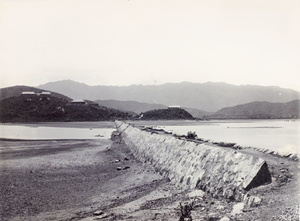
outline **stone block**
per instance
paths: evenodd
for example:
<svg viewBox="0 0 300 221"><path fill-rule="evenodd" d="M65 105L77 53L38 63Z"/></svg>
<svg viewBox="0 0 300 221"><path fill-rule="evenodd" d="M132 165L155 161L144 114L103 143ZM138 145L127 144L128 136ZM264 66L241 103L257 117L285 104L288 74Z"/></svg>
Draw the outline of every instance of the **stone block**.
<svg viewBox="0 0 300 221"><path fill-rule="evenodd" d="M192 189L197 188L206 191L216 197L223 197L236 200L241 201L244 193L252 188L271 182L271 176L266 162L261 158L251 155L244 154L233 149L220 147L205 143L200 144L184 140L180 140L170 135L164 134L152 134L148 132L121 122L116 122L118 130L122 133L122 138L131 150L135 157L142 162L150 162L158 171L169 179L175 184L184 188Z"/></svg>

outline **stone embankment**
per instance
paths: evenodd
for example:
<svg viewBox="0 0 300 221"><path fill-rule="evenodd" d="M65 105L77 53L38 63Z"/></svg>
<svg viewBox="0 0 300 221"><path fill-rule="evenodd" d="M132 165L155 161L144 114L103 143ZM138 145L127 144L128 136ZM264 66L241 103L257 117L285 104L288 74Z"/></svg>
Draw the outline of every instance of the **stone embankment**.
<svg viewBox="0 0 300 221"><path fill-rule="evenodd" d="M131 125L116 120L117 128L123 139L135 156L139 161L150 163L163 175L176 185L189 189L198 188L208 193L217 198L221 197L231 199L238 201L243 201L248 190L259 186L271 182L271 176L266 162L262 159L256 156L244 154L233 149L221 147L207 143L198 143L180 139L166 134L158 134L145 131Z"/></svg>

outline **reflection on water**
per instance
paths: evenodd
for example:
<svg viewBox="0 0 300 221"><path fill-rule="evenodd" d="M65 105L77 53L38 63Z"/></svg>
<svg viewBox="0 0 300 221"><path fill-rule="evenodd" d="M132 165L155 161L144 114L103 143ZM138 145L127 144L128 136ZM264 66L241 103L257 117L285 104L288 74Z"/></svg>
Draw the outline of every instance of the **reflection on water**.
<svg viewBox="0 0 300 221"><path fill-rule="evenodd" d="M195 131L199 138L207 139L218 142L233 142L245 147L249 146L269 149L285 153L296 153L300 155L300 121L270 120L241 120L229 121L223 120L225 121L210 121L197 123L193 122L189 125L185 122L184 125L178 125L167 126L162 124L159 126L168 131L181 135L186 135L188 131Z"/></svg>
<svg viewBox="0 0 300 221"><path fill-rule="evenodd" d="M88 128L85 126L80 129L80 125L77 127L64 127L60 124L57 128L55 125L47 126L40 126L39 124L25 125L8 125L0 124L0 138L13 139L39 140L52 139L106 139L110 138L111 133L116 129L112 128Z"/></svg>

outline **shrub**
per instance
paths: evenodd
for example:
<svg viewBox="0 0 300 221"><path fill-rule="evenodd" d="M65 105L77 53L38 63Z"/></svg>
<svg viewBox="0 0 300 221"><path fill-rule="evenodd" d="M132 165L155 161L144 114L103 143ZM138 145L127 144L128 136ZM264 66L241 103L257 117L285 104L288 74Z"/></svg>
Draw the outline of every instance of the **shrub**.
<svg viewBox="0 0 300 221"><path fill-rule="evenodd" d="M197 138L197 136L196 132L192 132L190 130L187 134L187 138L189 139L193 139Z"/></svg>

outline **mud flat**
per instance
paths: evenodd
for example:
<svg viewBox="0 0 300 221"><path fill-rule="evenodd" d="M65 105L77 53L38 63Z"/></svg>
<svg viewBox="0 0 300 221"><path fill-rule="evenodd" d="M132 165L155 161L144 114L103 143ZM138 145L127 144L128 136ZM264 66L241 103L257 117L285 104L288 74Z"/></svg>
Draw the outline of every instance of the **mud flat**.
<svg viewBox="0 0 300 221"><path fill-rule="evenodd" d="M192 220L262 220L299 220L299 163L285 158L281 158L250 149L238 150L245 154L250 154L261 158L267 162L272 179L271 183L249 190L249 195L257 197L253 199L252 207L245 207L244 202L223 198L216 199L210 194L195 188L187 189L175 185L156 171L151 163L146 161L141 162L135 159L132 153L117 132L112 140L70 140L24 141L5 140L0 141L1 160L0 165L0 208L1 220L140 220L177 220L181 217L192 217Z"/></svg>
<svg viewBox="0 0 300 221"><path fill-rule="evenodd" d="M0 212L1 220L79 220L88 216L92 216L99 208L104 209L115 207L132 200L146 195L162 183L167 182L149 168L142 165L134 159L129 151L124 144L118 141L104 140L59 140L37 141L2 141L0 143L1 148L0 175Z"/></svg>

